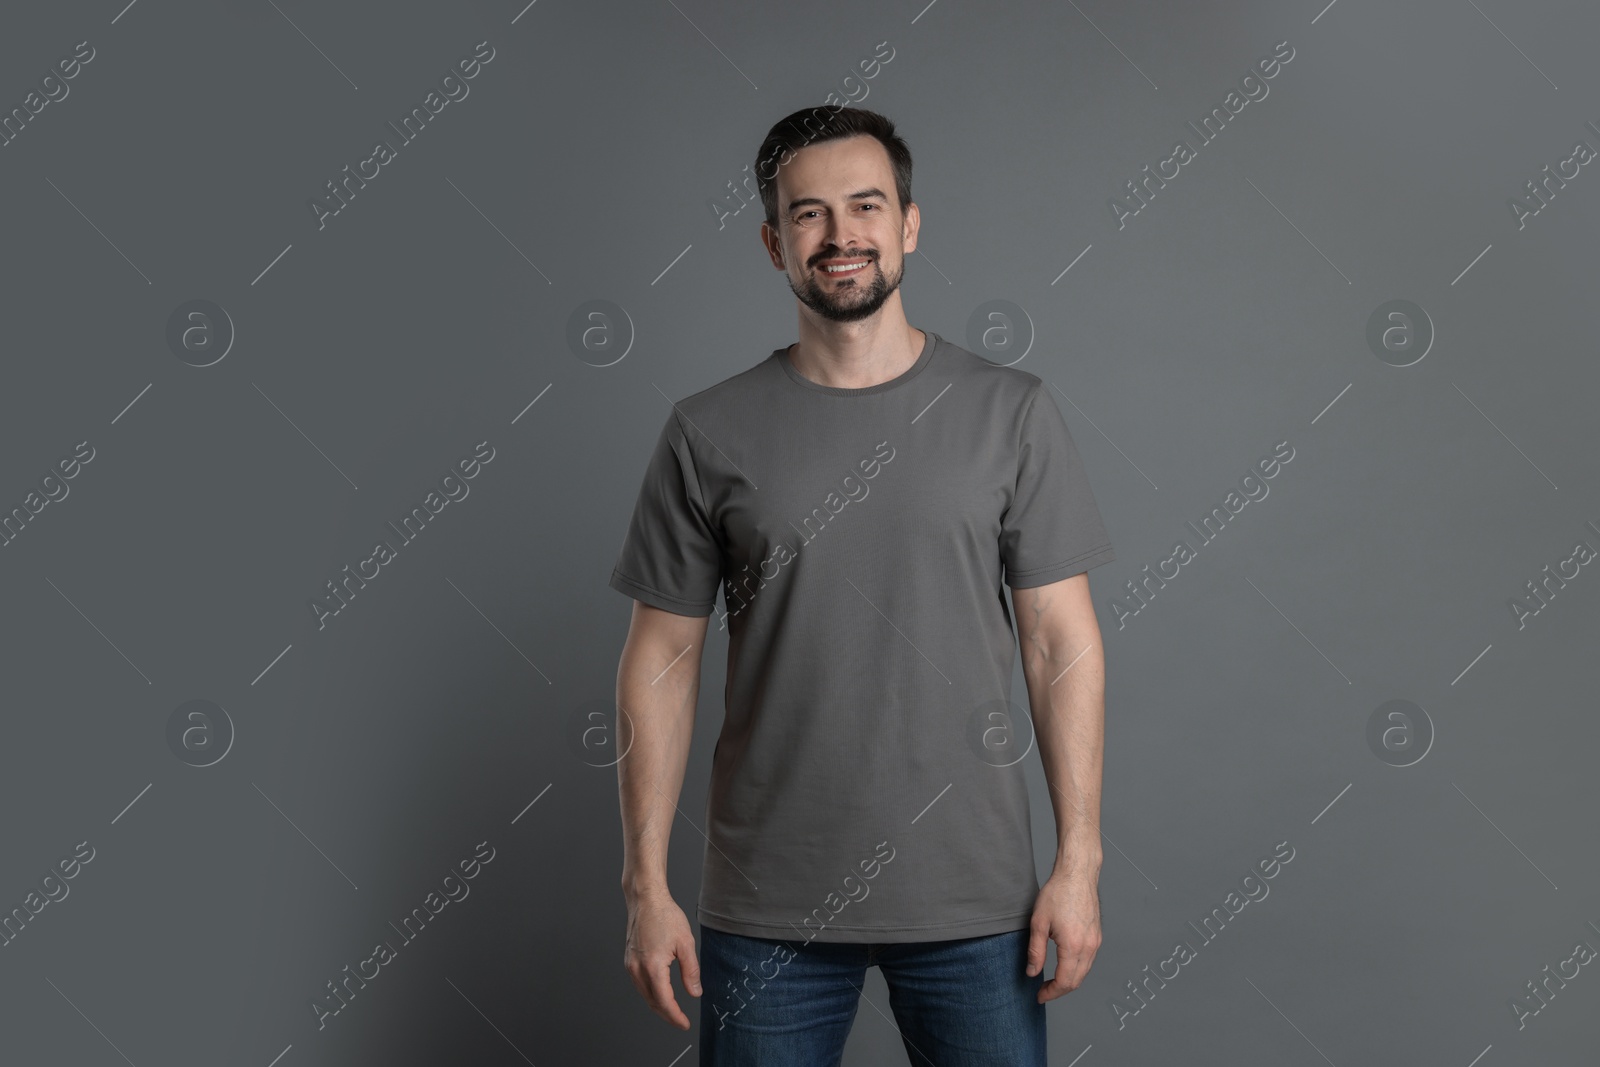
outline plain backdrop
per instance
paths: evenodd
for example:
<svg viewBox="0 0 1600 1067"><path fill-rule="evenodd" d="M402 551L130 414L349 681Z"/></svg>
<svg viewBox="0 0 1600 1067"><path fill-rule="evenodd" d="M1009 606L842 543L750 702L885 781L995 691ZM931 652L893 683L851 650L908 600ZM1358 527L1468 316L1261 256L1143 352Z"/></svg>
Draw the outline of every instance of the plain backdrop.
<svg viewBox="0 0 1600 1067"><path fill-rule="evenodd" d="M0 508L26 510L0 554L5 626L0 907L26 912L0 951L1 1060L69 1064L693 1064L700 1003L679 993L696 1029L680 1033L650 1013L625 975L616 774L575 741L590 711L609 709L630 602L606 586L651 446L672 401L719 382L797 338L795 300L758 246L759 204L730 209L770 124L837 91L893 118L912 148L923 231L902 286L909 321L972 348L976 313L1004 300L1019 367L1046 379L1080 447L1119 560L1090 574L1108 663L1102 948L1083 987L1048 1006L1052 1064L1538 1064L1592 1058L1600 981L1586 966L1520 1024L1512 999L1600 934L1594 724L1599 575L1574 562L1541 607L1527 588L1600 539L1593 259L1600 177L1575 163L1535 201L1527 185L1600 139L1594 10L1575 3L1433 0L1410 4L854 3L201 3L12 5L0 21L0 109L24 108L81 40L94 56L2 146ZM670 860L672 890L694 919L710 754L721 720L726 638L713 630ZM335 215L310 206L483 41L494 58ZM880 975L870 973L844 1062L905 1063ZM1190 931L1280 841L1295 857L1209 945ZM1209 544L1189 531L1282 441L1295 455ZM389 530L484 441L494 455L410 544ZM1294 54L1209 144L1191 130L1284 41ZM1112 1003L1186 937L1198 953L1138 1014L1120 1018ZM388 938L397 955L320 1027L312 1001ZM480 847L493 855L410 943L394 929ZM1120 226L1112 203L1184 139L1194 157ZM396 557L320 624L313 603L387 537ZM1373 314L1402 299L1415 361L1367 342ZM1142 607L1128 590L1183 539L1196 555ZM1028 760L1041 879L1054 851L1050 808L1036 754ZM67 881L45 879L82 842L94 853ZM86 441L74 478L45 481Z"/></svg>

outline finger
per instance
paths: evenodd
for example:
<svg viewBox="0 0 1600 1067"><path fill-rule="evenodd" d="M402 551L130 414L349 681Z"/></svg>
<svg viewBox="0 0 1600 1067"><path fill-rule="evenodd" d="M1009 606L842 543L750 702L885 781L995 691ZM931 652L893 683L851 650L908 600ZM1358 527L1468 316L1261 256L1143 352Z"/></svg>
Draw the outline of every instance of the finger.
<svg viewBox="0 0 1600 1067"><path fill-rule="evenodd" d="M1048 928L1042 928L1038 926L1031 926L1028 947L1026 973L1028 977L1037 976L1042 970L1046 957L1046 945L1048 938Z"/></svg>
<svg viewBox="0 0 1600 1067"><path fill-rule="evenodd" d="M1072 990L1075 986L1071 969L1058 955L1057 965L1053 976L1041 986L1039 997L1041 1003L1057 998Z"/></svg>
<svg viewBox="0 0 1600 1067"><path fill-rule="evenodd" d="M1062 972L1058 966L1057 975L1041 987L1036 1002L1043 1004L1062 996L1071 991L1059 979Z"/></svg>
<svg viewBox="0 0 1600 1067"><path fill-rule="evenodd" d="M1065 960L1080 984L1087 975L1098 952L1101 942L1099 938L1078 936L1070 939L1067 945L1057 944L1058 965Z"/></svg>
<svg viewBox="0 0 1600 1067"><path fill-rule="evenodd" d="M640 996L646 1003L652 1012L667 1021L677 1025L677 1020L673 1019L670 1013L661 1003L659 994L649 970L641 963L638 967L629 967L629 975Z"/></svg>
<svg viewBox="0 0 1600 1067"><path fill-rule="evenodd" d="M1063 960L1058 950L1058 958L1055 974L1041 987L1039 1002L1043 1002L1057 998L1078 988L1082 983L1085 969L1079 959L1071 959Z"/></svg>
<svg viewBox="0 0 1600 1067"><path fill-rule="evenodd" d="M692 936L686 936L677 948L677 955L680 971L686 990L695 997L701 996L702 992L700 970Z"/></svg>
<svg viewBox="0 0 1600 1067"><path fill-rule="evenodd" d="M689 1021L679 1007L672 988L670 975L671 961L669 957L663 960L649 971L649 978L651 989L650 1005L661 1017L681 1029L689 1029Z"/></svg>

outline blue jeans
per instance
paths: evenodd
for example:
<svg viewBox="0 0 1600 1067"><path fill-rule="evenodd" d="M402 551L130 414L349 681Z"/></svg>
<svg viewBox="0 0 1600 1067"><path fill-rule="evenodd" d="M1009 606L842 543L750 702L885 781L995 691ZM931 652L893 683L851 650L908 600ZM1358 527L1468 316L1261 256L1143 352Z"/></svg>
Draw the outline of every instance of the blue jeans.
<svg viewBox="0 0 1600 1067"><path fill-rule="evenodd" d="M891 1014L914 1067L1046 1067L1046 1014L1036 999L1045 977L1025 975L1028 930L961 939L910 943L844 943L756 938L721 931L701 925L701 980L700 1067L838 1067L855 1017L868 967L878 966L889 988L889 1005L876 1005L876 1012Z"/></svg>

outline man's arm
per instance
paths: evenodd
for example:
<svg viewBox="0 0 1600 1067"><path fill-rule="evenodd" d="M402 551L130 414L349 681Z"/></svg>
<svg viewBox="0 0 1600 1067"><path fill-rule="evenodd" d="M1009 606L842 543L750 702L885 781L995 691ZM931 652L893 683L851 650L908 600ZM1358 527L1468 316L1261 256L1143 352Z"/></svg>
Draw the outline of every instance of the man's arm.
<svg viewBox="0 0 1600 1067"><path fill-rule="evenodd" d="M667 883L668 844L690 750L699 684L701 656L709 617L683 616L635 601L617 676L618 748L623 754L617 765L623 836L622 888L629 915L624 965L638 990L657 1014L686 1031L691 1024L678 1005L671 985L671 964L676 958L686 990L697 997L701 992L693 934L684 912L672 899Z"/></svg>
<svg viewBox="0 0 1600 1067"><path fill-rule="evenodd" d="M1034 909L1028 956L1028 975L1039 973L1045 963L1047 937L1057 943L1057 968L1039 994L1042 1003L1079 987L1087 973L1102 939L1097 888L1102 859L1099 825L1103 756L1105 671L1100 635L1086 572L1048 585L1011 591L1031 714L1057 825L1058 847L1053 872L1041 890Z"/></svg>

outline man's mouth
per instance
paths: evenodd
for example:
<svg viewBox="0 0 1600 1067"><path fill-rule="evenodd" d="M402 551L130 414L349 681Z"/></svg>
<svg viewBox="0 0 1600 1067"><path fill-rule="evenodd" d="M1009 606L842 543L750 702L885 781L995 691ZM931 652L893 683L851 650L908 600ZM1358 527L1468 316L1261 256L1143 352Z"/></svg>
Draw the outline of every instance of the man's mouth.
<svg viewBox="0 0 1600 1067"><path fill-rule="evenodd" d="M871 257L862 259L825 262L819 265L821 270L831 276L846 276L856 273L871 264Z"/></svg>

